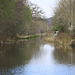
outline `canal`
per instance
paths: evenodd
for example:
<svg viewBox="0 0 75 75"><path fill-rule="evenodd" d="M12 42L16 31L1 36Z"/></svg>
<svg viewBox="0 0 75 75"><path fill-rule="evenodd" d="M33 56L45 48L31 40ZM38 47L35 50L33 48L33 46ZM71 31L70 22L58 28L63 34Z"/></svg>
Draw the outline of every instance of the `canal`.
<svg viewBox="0 0 75 75"><path fill-rule="evenodd" d="M33 39L24 41L19 41L13 44L8 44L4 46L1 46L0 49L0 75L75 75L75 50L72 48L71 47L66 50L62 50L62 49L50 44L44 42L44 40L40 38L35 38L37 39Z"/></svg>

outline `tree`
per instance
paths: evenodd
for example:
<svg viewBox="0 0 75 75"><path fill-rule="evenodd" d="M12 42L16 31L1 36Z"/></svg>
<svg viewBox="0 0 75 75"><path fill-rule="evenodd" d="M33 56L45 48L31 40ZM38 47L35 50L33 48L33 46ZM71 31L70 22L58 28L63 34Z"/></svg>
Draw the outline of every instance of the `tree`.
<svg viewBox="0 0 75 75"><path fill-rule="evenodd" d="M10 37L7 35L10 33L9 28L11 24L12 18L14 17L13 12L14 14L14 7L15 1L13 0L0 0L0 40L6 40L8 38L6 37ZM9 33L8 32L9 30Z"/></svg>
<svg viewBox="0 0 75 75"><path fill-rule="evenodd" d="M6 41L8 38L12 38L10 39L16 38L16 35L19 34L24 34L25 29L25 25L31 21L31 18L32 16L30 8L25 4L26 2L26 0L0 0L0 40Z"/></svg>
<svg viewBox="0 0 75 75"><path fill-rule="evenodd" d="M15 24L14 26L17 26L15 27L16 29L14 30L16 34L24 34L26 27L27 22L30 22L31 21L31 17L32 17L31 11L30 8L25 4L25 2L23 3L24 0L20 0L18 1L18 0L16 1L16 3L15 3L15 9L14 10L15 12L14 12L14 24ZM15 30L16 30L16 31Z"/></svg>
<svg viewBox="0 0 75 75"><path fill-rule="evenodd" d="M74 12L73 8L75 7L73 3L75 2L74 0L73 1L71 0L60 0L57 8L56 7L55 16L54 14L52 25L53 25L57 26L60 30L61 31L65 31L66 32L70 29L71 31L71 28L73 32L72 26L73 24L73 27L75 22L73 16L74 18Z"/></svg>
<svg viewBox="0 0 75 75"><path fill-rule="evenodd" d="M29 5L31 9L32 16L38 18L42 18L44 16L44 12L42 10L38 5L31 3Z"/></svg>

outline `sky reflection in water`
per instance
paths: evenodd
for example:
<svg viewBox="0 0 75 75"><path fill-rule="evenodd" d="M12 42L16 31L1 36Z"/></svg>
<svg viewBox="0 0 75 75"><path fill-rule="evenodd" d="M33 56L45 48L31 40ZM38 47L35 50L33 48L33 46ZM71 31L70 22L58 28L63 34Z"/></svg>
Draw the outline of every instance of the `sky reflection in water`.
<svg viewBox="0 0 75 75"><path fill-rule="evenodd" d="M40 43L40 44L37 44L34 39L34 42L33 43L33 39L32 41L30 41L20 44L10 46L10 48L8 47L7 51L6 49L6 54L0 54L0 75L75 75L75 52L74 50L70 50L70 52L67 52L67 53L62 50L58 49L56 50L54 46L52 46L49 44L42 44L42 46L40 41L41 40L37 40L38 43ZM5 46L4 50L5 52L5 48L6 48Z"/></svg>
<svg viewBox="0 0 75 75"><path fill-rule="evenodd" d="M30 63L25 66L25 70L24 75L75 75L74 72L75 74L75 67L68 66L63 64L58 64L55 60L53 56L54 48L55 47L48 44L44 44L46 45L41 45L40 49L37 53L36 55L35 53L29 62Z"/></svg>

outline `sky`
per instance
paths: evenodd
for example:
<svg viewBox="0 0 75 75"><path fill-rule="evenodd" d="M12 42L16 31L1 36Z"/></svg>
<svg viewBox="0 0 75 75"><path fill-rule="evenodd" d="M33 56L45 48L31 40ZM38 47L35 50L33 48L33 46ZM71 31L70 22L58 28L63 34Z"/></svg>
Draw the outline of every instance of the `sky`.
<svg viewBox="0 0 75 75"><path fill-rule="evenodd" d="M54 15L54 10L57 5L58 1L59 0L28 0L31 2L38 5L43 11L44 13L45 11L44 15L46 18L50 18L51 17Z"/></svg>

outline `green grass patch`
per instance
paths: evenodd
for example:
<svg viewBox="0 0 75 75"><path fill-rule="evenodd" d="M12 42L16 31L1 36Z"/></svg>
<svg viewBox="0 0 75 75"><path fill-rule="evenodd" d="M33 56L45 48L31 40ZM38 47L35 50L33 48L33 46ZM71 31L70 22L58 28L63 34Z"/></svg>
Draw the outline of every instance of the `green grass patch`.
<svg viewBox="0 0 75 75"><path fill-rule="evenodd" d="M27 37L27 39L33 39L39 37L38 35L34 35L34 36Z"/></svg>
<svg viewBox="0 0 75 75"><path fill-rule="evenodd" d="M18 39L33 39L39 37L39 35L31 35L33 36L23 37L18 37Z"/></svg>

